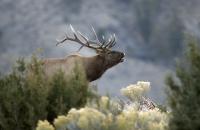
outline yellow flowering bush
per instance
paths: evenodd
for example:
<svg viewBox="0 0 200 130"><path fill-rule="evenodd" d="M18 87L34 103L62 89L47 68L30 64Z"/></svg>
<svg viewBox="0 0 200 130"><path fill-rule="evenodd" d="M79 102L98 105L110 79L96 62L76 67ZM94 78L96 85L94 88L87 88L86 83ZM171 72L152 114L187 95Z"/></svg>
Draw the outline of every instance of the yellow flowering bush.
<svg viewBox="0 0 200 130"><path fill-rule="evenodd" d="M68 122L68 118L65 116L58 116L54 121L54 125L57 130L66 130Z"/></svg>
<svg viewBox="0 0 200 130"><path fill-rule="evenodd" d="M88 103L85 107L78 109L73 108L69 111L67 115L63 116L59 116L54 121L55 130L165 130L168 125L168 113L160 111L156 106L152 107L146 106L146 109L140 109L140 106L145 104L146 100L143 96L147 93L150 88L150 83L148 82L139 81L134 85L130 85L127 87L121 89L122 94L131 100L131 103L126 103L124 104L113 100L108 97L104 96L100 97L99 101L95 105L94 101L92 104ZM39 128L43 126L40 120L38 125L37 130L42 130ZM48 129L43 129L46 130Z"/></svg>
<svg viewBox="0 0 200 130"><path fill-rule="evenodd" d="M38 128L37 126L36 130L55 130L53 126L47 121L46 120L44 121L39 121L38 124Z"/></svg>
<svg viewBox="0 0 200 130"><path fill-rule="evenodd" d="M137 84L130 85L125 88L122 88L121 91L122 94L127 97L131 100L135 100L137 101L141 99L144 94L145 94L149 91L150 87L150 82L138 81Z"/></svg>

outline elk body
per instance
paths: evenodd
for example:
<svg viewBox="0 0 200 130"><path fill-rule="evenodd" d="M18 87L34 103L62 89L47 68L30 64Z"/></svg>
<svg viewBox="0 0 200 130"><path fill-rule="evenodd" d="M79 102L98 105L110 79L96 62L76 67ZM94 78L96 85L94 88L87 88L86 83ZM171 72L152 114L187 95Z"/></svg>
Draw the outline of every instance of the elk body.
<svg viewBox="0 0 200 130"><path fill-rule="evenodd" d="M99 42L98 38L94 30L93 29L96 39L96 41L94 41L88 40L88 38L79 32L74 30L72 26L70 24L71 29L73 33L73 37L69 37L66 33L64 40L58 41L57 45L61 43L63 43L68 40L71 41L81 44L81 46L79 50L84 47L86 47L96 51L97 55L89 57L85 57L77 54L78 55L71 55L64 58L46 59L44 61L44 68L45 74L49 76L55 73L59 70L63 71L65 75L70 75L77 64L81 66L85 72L87 80L91 82L101 77L104 72L108 69L116 65L121 62L123 62L123 59L125 55L124 53L116 51L112 51L111 49L116 43L115 39L115 35L111 36L108 41Z"/></svg>

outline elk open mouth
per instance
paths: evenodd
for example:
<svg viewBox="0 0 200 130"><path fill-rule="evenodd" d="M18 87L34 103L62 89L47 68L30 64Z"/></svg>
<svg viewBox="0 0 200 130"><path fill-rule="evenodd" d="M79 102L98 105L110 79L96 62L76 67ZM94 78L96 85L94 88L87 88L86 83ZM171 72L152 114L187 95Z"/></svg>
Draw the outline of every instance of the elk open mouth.
<svg viewBox="0 0 200 130"><path fill-rule="evenodd" d="M122 58L121 57L120 62L123 62L124 60L124 58Z"/></svg>
<svg viewBox="0 0 200 130"><path fill-rule="evenodd" d="M126 53L122 53L122 58L121 56L120 62L123 62L125 59L124 60L125 54Z"/></svg>
<svg viewBox="0 0 200 130"><path fill-rule="evenodd" d="M124 60L124 55L122 58L121 56L120 62L124 62L125 58Z"/></svg>

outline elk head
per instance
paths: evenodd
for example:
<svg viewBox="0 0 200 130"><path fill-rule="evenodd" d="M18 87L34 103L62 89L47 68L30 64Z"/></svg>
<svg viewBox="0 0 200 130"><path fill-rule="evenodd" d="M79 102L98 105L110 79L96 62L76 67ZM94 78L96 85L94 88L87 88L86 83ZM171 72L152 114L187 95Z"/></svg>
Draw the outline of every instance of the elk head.
<svg viewBox="0 0 200 130"><path fill-rule="evenodd" d="M63 39L58 41L57 45L60 45L58 44L63 43L68 40L71 41L75 42L80 44L81 46L78 51L80 51L84 46L93 50L98 54L95 56L86 61L92 64L86 66L86 73L89 78L90 81L96 80L98 78L108 69L119 63L124 61L123 57L124 59L125 54L121 52L112 50L110 49L116 45L116 39L115 34L110 36L110 38L106 41L103 35L102 38L103 42L100 42L94 29L93 27L92 29L93 31L95 36L95 40L93 41L88 39L88 38L78 31L75 31L73 27L70 24L70 27L73 33L73 37L70 37L66 34L64 38ZM93 72L94 73L99 73L94 76ZM94 68L94 70L90 70L93 68Z"/></svg>

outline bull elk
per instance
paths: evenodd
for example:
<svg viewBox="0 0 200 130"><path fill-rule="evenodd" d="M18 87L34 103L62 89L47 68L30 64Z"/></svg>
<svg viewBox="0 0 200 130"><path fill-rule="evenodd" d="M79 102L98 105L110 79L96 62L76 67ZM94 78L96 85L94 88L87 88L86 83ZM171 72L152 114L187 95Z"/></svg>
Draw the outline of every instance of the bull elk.
<svg viewBox="0 0 200 130"><path fill-rule="evenodd" d="M121 52L111 50L111 48L115 46L116 42L116 38L114 34L106 41L102 36L103 40L104 41L100 42L94 29L92 27L96 39L93 41L88 39L88 38L78 31L75 31L73 27L70 24L70 27L72 31L73 37L68 36L70 35L65 34L65 36L62 40L58 41L57 45L63 43L68 40L69 41L75 42L80 44L81 46L79 50L85 47L89 48L95 51L96 51L97 55L89 57L85 57L77 54L78 55L71 55L64 58L46 59L44 61L44 67L45 72L47 75L51 75L60 69L65 73L63 74L69 75L72 71L75 66L75 63L81 64L86 75L87 80L91 82L101 77L104 72L108 69L118 64L119 63L124 61L123 57L124 59L125 54Z"/></svg>

